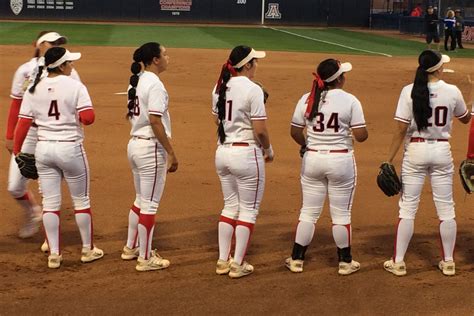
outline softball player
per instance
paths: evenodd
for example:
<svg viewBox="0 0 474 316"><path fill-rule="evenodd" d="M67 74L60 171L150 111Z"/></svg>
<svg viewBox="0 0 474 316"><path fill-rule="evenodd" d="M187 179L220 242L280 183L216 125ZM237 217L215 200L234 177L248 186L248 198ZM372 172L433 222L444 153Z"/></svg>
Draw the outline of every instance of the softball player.
<svg viewBox="0 0 474 316"><path fill-rule="evenodd" d="M36 76L33 84L25 94L19 114L19 119L15 133L13 153L16 155L20 152L29 129L34 119L38 129L37 133L38 141L35 153L43 200L43 222L50 252L48 263L48 268L60 268L62 257L60 249L60 222L61 192L61 181L63 176L68 184L74 206L76 222L80 231L82 242L82 262L91 262L103 257L103 251L93 245L93 229L89 195L89 168L87 158L82 144L83 140L83 129L81 124L88 125L93 123L95 117L90 98L86 88L82 83L69 77L73 68L72 61L80 59L81 53L72 53L61 47L52 47L45 53L45 65L49 74L44 79L40 71Z"/></svg>
<svg viewBox="0 0 474 316"><path fill-rule="evenodd" d="M136 270L141 271L157 270L166 268L170 265L170 261L161 257L155 250L151 251L153 234L155 223L155 217L164 188L167 172L175 172L178 167L178 162L170 142L171 134L171 125L168 107L168 94L158 75L167 70L169 59L165 47L154 41L143 45L134 52L131 69L133 74L130 79L131 86L128 92L128 118L131 123L131 138L128 144L128 158L132 170L136 195L135 200L129 212L129 220L127 244L123 247L122 259L131 260L138 257ZM145 69L141 73L143 63Z"/></svg>
<svg viewBox="0 0 474 316"><path fill-rule="evenodd" d="M397 123L397 130L393 137L387 161L392 162L401 144L405 140L404 151L401 174L402 184L402 192L399 202L399 219L395 241L395 247L392 259L384 262L384 268L395 275L402 276L406 274L406 266L404 260L405 253L414 231L414 220L418 207L425 178L428 174L431 182L434 202L440 222L439 226L442 251L442 258L438 266L444 275L455 275L455 265L453 257L457 229L452 191L454 169L449 140L452 126L452 120L455 116L465 125L471 120L460 90L456 87L441 80L443 69L443 64L450 61L450 57L431 50L425 50L419 57L419 64L413 84L405 86L402 90L395 115Z"/></svg>
<svg viewBox="0 0 474 316"><path fill-rule="evenodd" d="M35 43L35 56L29 61L21 65L16 71L14 76L10 95L12 99L7 124L6 143L6 147L11 154L13 147L13 138L14 132L18 119L18 115L25 90L30 86L37 73L41 73L44 67L44 54L49 48L61 45L66 43L67 39L63 36L55 32L48 31L44 31L39 33L38 37ZM9 168L8 185L8 190L12 197L17 200L24 210L25 216L25 222L19 233L19 237L26 238L33 236L38 230L39 222L41 219L41 207L37 204L31 191L27 191L27 186L28 180L21 175L12 155ZM37 126L33 124L22 147L22 152L34 154L37 140ZM80 80L77 72L73 70L72 76L78 80Z"/></svg>
<svg viewBox="0 0 474 316"><path fill-rule="evenodd" d="M265 58L265 52L256 51L248 46L237 46L232 51L227 62L223 65L220 77L212 93L212 111L216 125L218 125L218 146L216 152L215 161L217 173L220 179L224 200L224 205L218 226L219 254L215 273L222 275L227 274L232 278L239 278L252 273L254 269L252 265L243 261L257 217L259 208L263 196L265 181L265 173L264 162L271 162L273 158L273 152L265 122L267 118L264 103L264 98L262 88L250 80L255 76L258 65L258 58ZM235 234L235 250L233 260L230 256L232 239Z"/></svg>
<svg viewBox="0 0 474 316"><path fill-rule="evenodd" d="M348 63L341 63L334 59L327 59L319 64L311 92L304 95L297 104L291 123L291 136L301 146L304 153L301 172L301 181L303 196L303 203L296 231L295 241L291 257L287 258L285 262L287 268L293 272L302 272L305 255L308 246L311 242L314 234L315 225L321 214L327 194L329 195L330 211L333 224L332 229L334 239L336 244L339 261L339 274L348 275L359 270L360 264L352 259L351 250L351 211L357 176L356 165L353 152L353 137L359 142L363 142L368 138L368 134L361 104L356 97L342 90L345 82L344 74L352 69L352 65ZM303 131L306 127L306 137Z"/></svg>

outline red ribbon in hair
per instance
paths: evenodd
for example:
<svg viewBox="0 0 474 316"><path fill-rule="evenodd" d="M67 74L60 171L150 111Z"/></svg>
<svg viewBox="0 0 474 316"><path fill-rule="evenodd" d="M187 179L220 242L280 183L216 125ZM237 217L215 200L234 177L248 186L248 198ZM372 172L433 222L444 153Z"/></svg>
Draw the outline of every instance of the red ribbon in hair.
<svg viewBox="0 0 474 316"><path fill-rule="evenodd" d="M314 78L312 87L311 92L306 102L307 102L307 108L305 113L305 117L308 118L312 110L313 105L317 87L321 91L324 87L324 82L320 77L318 74L313 72L312 75L313 73Z"/></svg>
<svg viewBox="0 0 474 316"><path fill-rule="evenodd" d="M219 78L216 85L215 93L218 94L221 86L223 82L223 75L225 70L227 69L231 74L231 76L234 76L238 74L232 65L232 64L230 60L226 60L228 61L224 64L223 64Z"/></svg>

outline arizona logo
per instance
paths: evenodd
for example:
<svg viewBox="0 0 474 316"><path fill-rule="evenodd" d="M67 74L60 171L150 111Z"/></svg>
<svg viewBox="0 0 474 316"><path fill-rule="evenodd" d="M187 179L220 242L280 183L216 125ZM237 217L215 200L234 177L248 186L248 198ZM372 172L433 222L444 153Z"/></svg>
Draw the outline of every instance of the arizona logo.
<svg viewBox="0 0 474 316"><path fill-rule="evenodd" d="M279 3L268 3L268 10L265 15L265 18L270 19L281 19L281 14L279 10Z"/></svg>
<svg viewBox="0 0 474 316"><path fill-rule="evenodd" d="M23 0L10 0L10 5L12 12L16 15L17 15L22 11L23 5Z"/></svg>

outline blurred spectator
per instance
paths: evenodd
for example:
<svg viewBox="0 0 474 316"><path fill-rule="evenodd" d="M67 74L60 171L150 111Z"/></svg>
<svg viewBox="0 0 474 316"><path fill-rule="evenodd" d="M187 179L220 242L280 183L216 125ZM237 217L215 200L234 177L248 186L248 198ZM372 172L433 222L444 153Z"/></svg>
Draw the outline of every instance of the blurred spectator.
<svg viewBox="0 0 474 316"><path fill-rule="evenodd" d="M437 48L439 52L440 46L440 41L438 27L439 20L437 15L438 14L434 12L434 8L432 6L428 6L426 14L425 19L426 43L428 44L428 49L431 49L431 45L432 41L437 44Z"/></svg>
<svg viewBox="0 0 474 316"><path fill-rule="evenodd" d="M453 10L448 10L445 18L444 19L444 47L447 52L449 49L447 45L449 40L450 37L451 39L451 43L450 48L451 50L455 50L456 46L455 27L456 19L455 20L455 15Z"/></svg>
<svg viewBox="0 0 474 316"><path fill-rule="evenodd" d="M410 16L415 17L421 17L423 11L421 7L421 3L418 3L416 7L411 11Z"/></svg>
<svg viewBox="0 0 474 316"><path fill-rule="evenodd" d="M464 20L462 16L461 15L461 11L460 9L456 9L455 12L455 21L456 19L455 26L455 35L458 47L461 49L463 49L464 48L462 44L462 34L464 31Z"/></svg>

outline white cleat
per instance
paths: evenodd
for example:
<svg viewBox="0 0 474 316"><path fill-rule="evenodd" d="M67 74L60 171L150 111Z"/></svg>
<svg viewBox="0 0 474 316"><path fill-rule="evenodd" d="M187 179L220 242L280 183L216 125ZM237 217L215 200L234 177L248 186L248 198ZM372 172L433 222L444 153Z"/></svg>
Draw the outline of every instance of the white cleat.
<svg viewBox="0 0 474 316"><path fill-rule="evenodd" d="M229 277L232 278L240 278L248 275L254 272L254 267L250 264L244 261L241 265L237 264L236 262L232 262L232 263L230 267Z"/></svg>
<svg viewBox="0 0 474 316"><path fill-rule="evenodd" d="M101 258L104 256L104 251L94 246L93 249L85 248L82 249L81 256L81 262L83 263L87 263L92 262Z"/></svg>
<svg viewBox="0 0 474 316"><path fill-rule="evenodd" d="M134 248L130 248L124 245L121 256L122 260L130 260L137 259L139 255L139 247Z"/></svg>
<svg viewBox="0 0 474 316"><path fill-rule="evenodd" d="M141 257L138 257L137 261L136 270L141 272L146 271L160 270L169 267L170 263L170 261L161 257L156 251L157 250L153 250L151 253L151 257L149 259L145 259Z"/></svg>
<svg viewBox="0 0 474 316"><path fill-rule="evenodd" d="M40 206L35 206L37 207L33 207L32 212L26 216L27 218L23 226L23 227L20 228L19 233L19 237L23 239L30 238L34 236L39 230L39 223L41 222L42 216L42 211Z"/></svg>
<svg viewBox="0 0 474 316"><path fill-rule="evenodd" d="M438 267L442 272L443 274L447 276L451 276L455 275L455 265L454 261L440 261Z"/></svg>
<svg viewBox="0 0 474 316"><path fill-rule="evenodd" d="M216 267L216 274L220 275L224 275L229 273L230 272L230 268L233 261L232 262L232 258L230 258L227 261L219 259L217 262Z"/></svg>
<svg viewBox="0 0 474 316"><path fill-rule="evenodd" d="M285 265L290 271L295 273L299 273L303 272L303 269L304 261L299 259L292 259L292 257L290 257L285 260Z"/></svg>
<svg viewBox="0 0 474 316"><path fill-rule="evenodd" d="M389 260L384 262L384 269L389 272L397 276L403 276L407 274L405 262L404 261L397 263L394 262L393 259L391 259Z"/></svg>
<svg viewBox="0 0 474 316"><path fill-rule="evenodd" d="M356 261L352 260L350 263L344 262L339 262L339 269L338 271L339 275L349 275L356 272L360 269L360 263Z"/></svg>
<svg viewBox="0 0 474 316"><path fill-rule="evenodd" d="M48 256L48 268L55 269L59 268L63 259L62 260L62 255L58 254L52 254Z"/></svg>

